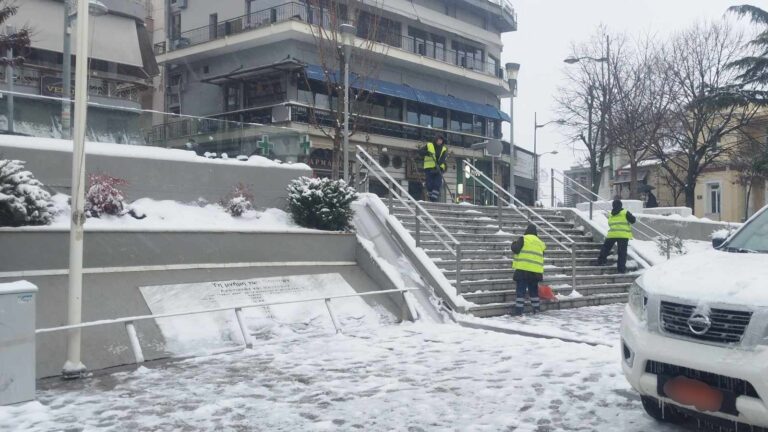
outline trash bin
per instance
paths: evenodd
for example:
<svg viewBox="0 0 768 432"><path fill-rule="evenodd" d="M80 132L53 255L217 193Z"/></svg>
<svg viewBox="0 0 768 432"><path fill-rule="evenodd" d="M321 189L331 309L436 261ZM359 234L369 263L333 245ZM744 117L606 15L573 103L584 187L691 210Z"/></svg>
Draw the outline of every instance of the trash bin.
<svg viewBox="0 0 768 432"><path fill-rule="evenodd" d="M26 281L8 283L0 283L0 406L18 403L33 400L35 396L36 363L35 358L35 297L37 290L36 286Z"/></svg>

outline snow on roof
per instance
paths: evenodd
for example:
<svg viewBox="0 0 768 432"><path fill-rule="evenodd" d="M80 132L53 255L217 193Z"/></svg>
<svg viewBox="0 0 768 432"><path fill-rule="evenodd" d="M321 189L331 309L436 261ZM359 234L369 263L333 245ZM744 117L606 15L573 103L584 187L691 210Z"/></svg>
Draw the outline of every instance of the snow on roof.
<svg viewBox="0 0 768 432"><path fill-rule="evenodd" d="M195 152L191 151L150 146L143 146L96 142L86 142L86 153L92 155L100 155L118 157L143 158L151 159L213 164L265 167L278 167L286 169L292 169L311 170L308 165L301 163L282 163L259 156L250 156L247 160L227 159L211 159L199 156ZM0 147L24 148L49 151L72 152L72 141L50 138L29 137L6 135L0 135Z"/></svg>
<svg viewBox="0 0 768 432"><path fill-rule="evenodd" d="M660 160L656 159L648 159L650 160L645 160L637 162L637 166L641 168L647 167L651 167L656 166L661 164ZM630 164L627 164L621 167L622 170L630 169L631 168Z"/></svg>

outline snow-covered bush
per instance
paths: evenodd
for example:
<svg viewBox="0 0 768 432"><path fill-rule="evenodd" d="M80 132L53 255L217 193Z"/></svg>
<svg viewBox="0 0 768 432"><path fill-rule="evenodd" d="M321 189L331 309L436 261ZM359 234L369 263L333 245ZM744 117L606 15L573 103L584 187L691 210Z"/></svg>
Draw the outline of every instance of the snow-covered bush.
<svg viewBox="0 0 768 432"><path fill-rule="evenodd" d="M223 200L221 204L228 213L235 217L240 217L245 213L253 209L253 196L250 192L247 186L239 182L233 189L232 193L227 196L225 200Z"/></svg>
<svg viewBox="0 0 768 432"><path fill-rule="evenodd" d="M24 169L24 162L17 160L8 160L0 159L0 226L45 225L50 223L54 215L53 202L49 193L44 189L44 185L30 172Z"/></svg>
<svg viewBox="0 0 768 432"><path fill-rule="evenodd" d="M122 215L125 208L125 196L121 188L129 183L125 180L100 173L89 175L89 186L86 195L85 208L86 214L90 217L99 217L104 214L117 216Z"/></svg>
<svg viewBox="0 0 768 432"><path fill-rule="evenodd" d="M655 240L659 254L666 257L667 255L672 256L680 256L684 255L688 253L688 251L683 240L679 237L675 236L668 237L656 237Z"/></svg>
<svg viewBox="0 0 768 432"><path fill-rule="evenodd" d="M296 223L304 227L333 231L340 231L348 229L353 215L351 203L357 199L357 193L342 180L335 180L303 177L291 182L288 188L289 194L288 201L289 209Z"/></svg>

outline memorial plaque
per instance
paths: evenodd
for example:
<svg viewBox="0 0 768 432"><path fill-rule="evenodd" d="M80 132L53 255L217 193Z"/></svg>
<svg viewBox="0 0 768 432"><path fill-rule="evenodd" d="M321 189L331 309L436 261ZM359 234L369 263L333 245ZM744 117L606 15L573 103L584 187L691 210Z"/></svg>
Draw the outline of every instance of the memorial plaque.
<svg viewBox="0 0 768 432"><path fill-rule="evenodd" d="M321 298L317 301L276 305L242 309L250 330L276 324L317 323L321 326L330 326L330 319L323 298L341 295L355 294L355 290L348 284L340 274L332 273L233 280L138 287L152 314L161 314L265 303L301 300L312 298ZM239 329L233 310L160 319L156 320L168 344L167 349L173 352L185 353L225 341L240 343ZM379 322L379 315L359 296L331 301L333 309L340 319L353 317L356 321Z"/></svg>

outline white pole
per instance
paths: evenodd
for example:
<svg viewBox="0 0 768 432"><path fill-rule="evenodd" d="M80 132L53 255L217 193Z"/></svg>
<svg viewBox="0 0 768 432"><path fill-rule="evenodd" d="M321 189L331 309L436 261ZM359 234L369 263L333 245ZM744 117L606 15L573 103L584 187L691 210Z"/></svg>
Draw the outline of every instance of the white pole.
<svg viewBox="0 0 768 432"><path fill-rule="evenodd" d="M85 148L88 78L89 1L79 0L77 7L78 16L76 33L77 37L76 53L77 57L75 76L75 97L72 178L71 192L72 196L71 201L72 215L70 235L68 309L68 325L80 324L82 320L82 277L83 255L83 225L85 221L84 205L85 195ZM75 378L82 376L86 369L81 360L81 329L69 330L67 345L67 360L63 368L63 376Z"/></svg>
<svg viewBox="0 0 768 432"><path fill-rule="evenodd" d="M344 65L344 125L343 148L343 161L344 165L343 170L343 175L344 181L348 183L350 181L349 174L349 112L349 89L350 59L352 48L349 44L345 44L344 49L344 54L345 58Z"/></svg>

